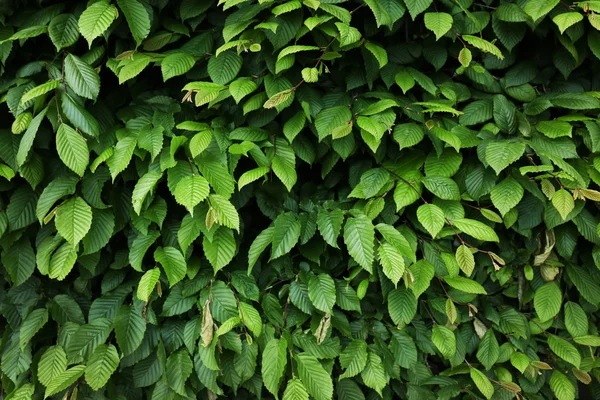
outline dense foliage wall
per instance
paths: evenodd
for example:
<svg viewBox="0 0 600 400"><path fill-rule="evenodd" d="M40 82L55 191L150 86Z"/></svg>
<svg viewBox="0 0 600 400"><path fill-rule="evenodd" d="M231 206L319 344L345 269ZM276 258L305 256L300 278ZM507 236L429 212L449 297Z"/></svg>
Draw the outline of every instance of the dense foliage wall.
<svg viewBox="0 0 600 400"><path fill-rule="evenodd" d="M600 2L460 0L219 0L137 0L53 2L14 0L0 4L0 343L1 399L193 399L197 398L370 399L549 399L600 398L599 321L600 291L600 155Z"/></svg>

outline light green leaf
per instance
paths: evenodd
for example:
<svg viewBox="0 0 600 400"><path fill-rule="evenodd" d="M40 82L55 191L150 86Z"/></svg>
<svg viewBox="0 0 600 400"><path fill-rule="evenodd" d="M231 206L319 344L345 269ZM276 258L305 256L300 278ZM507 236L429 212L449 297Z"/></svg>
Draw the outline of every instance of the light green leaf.
<svg viewBox="0 0 600 400"><path fill-rule="evenodd" d="M333 395L333 385L331 377L329 373L327 373L318 360L313 356L306 353L295 354L294 358L297 366L298 374L310 395L316 400L330 400Z"/></svg>
<svg viewBox="0 0 600 400"><path fill-rule="evenodd" d="M231 229L221 226L216 231L211 241L207 236L204 236L202 244L205 255L213 267L215 274L221 269L230 263L236 252L236 243L233 232Z"/></svg>
<svg viewBox="0 0 600 400"><path fill-rule="evenodd" d="M59 127L56 136L56 145L59 156L65 165L80 176L83 176L89 163L89 150L85 139L71 127L63 123Z"/></svg>
<svg viewBox="0 0 600 400"><path fill-rule="evenodd" d="M456 228L478 240L486 241L499 242L499 238L494 230L484 223L476 220L470 219L462 218L452 220L452 223Z"/></svg>
<svg viewBox="0 0 600 400"><path fill-rule="evenodd" d="M365 367L361 373L361 377L366 386L376 391L380 397L384 397L382 391L387 385L389 379L380 356L373 352L368 353L368 359Z"/></svg>
<svg viewBox="0 0 600 400"><path fill-rule="evenodd" d="M561 372L557 370L554 370L550 379L550 387L556 396L558 400L575 400L576 388L569 378Z"/></svg>
<svg viewBox="0 0 600 400"><path fill-rule="evenodd" d="M88 362L85 371L85 378L87 383L93 390L97 390L105 386L111 376L116 370L119 364L119 356L115 347L110 344L100 344L95 350Z"/></svg>
<svg viewBox="0 0 600 400"><path fill-rule="evenodd" d="M275 220L272 241L272 250L270 259L273 260L281 256L290 252L292 248L296 245L299 239L301 231L301 224L296 214L290 212L279 215Z"/></svg>
<svg viewBox="0 0 600 400"><path fill-rule="evenodd" d="M462 291L466 293L477 294L487 294L486 290L477 282L473 280L463 277L459 276L451 277L447 276L444 279L447 284L453 288Z"/></svg>
<svg viewBox="0 0 600 400"><path fill-rule="evenodd" d="M173 247L168 246L166 247L158 247L154 253L154 259L159 263L160 263L165 271L171 287L177 283L185 277L187 269L186 261L180 251Z"/></svg>
<svg viewBox="0 0 600 400"><path fill-rule="evenodd" d="M117 8L107 2L100 1L92 4L81 14L78 24L80 33L88 42L90 49L93 40L103 34L117 17L118 13Z"/></svg>
<svg viewBox="0 0 600 400"><path fill-rule="evenodd" d="M539 318L542 323L555 317L559 313L562 300L562 294L556 283L552 282L548 282L541 286L535 291L534 300L534 306Z"/></svg>
<svg viewBox="0 0 600 400"><path fill-rule="evenodd" d="M453 357L456 352L456 338L454 332L448 328L444 326L439 325L435 325L432 330L432 335L431 339L436 347L444 357L444 358L449 359Z"/></svg>
<svg viewBox="0 0 600 400"><path fill-rule="evenodd" d="M488 377L483 373L475 368L470 368L470 374L471 378L480 392L484 395L486 399L490 400L494 394L494 388Z"/></svg>
<svg viewBox="0 0 600 400"><path fill-rule="evenodd" d="M195 65L195 61L194 57L186 53L176 53L166 56L161 62L161 70L164 82L171 78L182 75L188 72Z"/></svg>
<svg viewBox="0 0 600 400"><path fill-rule="evenodd" d="M435 34L437 41L442 37L452 28L453 20L452 16L449 14L441 12L437 12L433 13L426 13L424 16L424 20L425 26Z"/></svg>
<svg viewBox="0 0 600 400"><path fill-rule="evenodd" d="M510 211L520 202L524 194L524 189L515 179L509 176L501 182L494 186L490 194L490 197L494 205L500 212L503 217L505 215Z"/></svg>
<svg viewBox="0 0 600 400"><path fill-rule="evenodd" d="M160 269L154 268L149 270L141 277L138 285L137 294L137 298L145 302L148 302L150 296L157 284L160 276Z"/></svg>
<svg viewBox="0 0 600 400"><path fill-rule="evenodd" d="M577 368L580 368L581 360L581 356L577 348L566 340L559 337L555 335L548 335L548 344L551 350L558 356L563 360L571 364Z"/></svg>
<svg viewBox="0 0 600 400"><path fill-rule="evenodd" d="M430 234L434 238L441 230L444 225L445 221L443 210L437 206L433 204L422 204L417 210L417 217L419 221Z"/></svg>
<svg viewBox="0 0 600 400"><path fill-rule="evenodd" d="M41 383L45 386L49 386L60 374L67 370L67 357L65 352L60 345L56 345L50 347L45 351L40 360L37 369L37 377L40 383Z"/></svg>
<svg viewBox="0 0 600 400"><path fill-rule="evenodd" d="M142 41L147 37L150 32L150 20L149 15L142 3L137 0L117 0L117 3L124 15L130 30L136 43L136 47L139 47Z"/></svg>
<svg viewBox="0 0 600 400"><path fill-rule="evenodd" d="M294 379L289 380L283 395L283 400L309 400L309 395L301 381L296 378L292 378Z"/></svg>
<svg viewBox="0 0 600 400"><path fill-rule="evenodd" d="M92 220L92 209L84 200L79 197L75 197L60 205L56 212L56 227L59 234L75 247L86 235L91 228Z"/></svg>
<svg viewBox="0 0 600 400"><path fill-rule="evenodd" d="M371 220L366 215L360 215L356 217L348 218L344 227L344 242L351 257L363 268L371 274L373 270L374 252L374 227Z"/></svg>
<svg viewBox="0 0 600 400"><path fill-rule="evenodd" d="M262 365L261 370L263 382L268 391L274 395L277 398L279 390L281 378L282 378L287 364L287 343L285 339L281 338L282 339L271 339L266 345L262 354Z"/></svg>
<svg viewBox="0 0 600 400"><path fill-rule="evenodd" d="M328 274L320 274L311 277L308 284L308 295L314 307L323 312L331 314L336 300L336 290L334 281Z"/></svg>
<svg viewBox="0 0 600 400"><path fill-rule="evenodd" d="M564 189L560 189L552 195L552 204L556 209L560 215L563 220L567 220L567 217L575 207L575 203L572 195L568 191Z"/></svg>
<svg viewBox="0 0 600 400"><path fill-rule="evenodd" d="M175 189L174 195L176 202L184 206L193 216L194 207L207 198L210 192L210 188L207 180L203 177L199 175L193 175L184 177L180 180Z"/></svg>

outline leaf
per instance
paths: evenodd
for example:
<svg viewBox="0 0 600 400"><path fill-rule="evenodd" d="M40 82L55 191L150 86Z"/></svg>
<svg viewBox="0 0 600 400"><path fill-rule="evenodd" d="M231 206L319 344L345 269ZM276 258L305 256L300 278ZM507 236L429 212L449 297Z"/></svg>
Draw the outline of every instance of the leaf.
<svg viewBox="0 0 600 400"><path fill-rule="evenodd" d="M476 355L478 360L485 366L486 370L490 370L498 360L500 353L500 348L493 329L488 329L483 338L479 344L478 351Z"/></svg>
<svg viewBox="0 0 600 400"><path fill-rule="evenodd" d="M136 44L138 48L142 41L147 37L150 32L150 19L148 13L142 3L136 0L117 0L117 4L123 13Z"/></svg>
<svg viewBox="0 0 600 400"><path fill-rule="evenodd" d="M452 277L448 276L444 278L444 279L447 284L456 289L462 291L466 293L477 294L487 294L486 290L477 282L473 280L459 276Z"/></svg>
<svg viewBox="0 0 600 400"><path fill-rule="evenodd" d="M24 104L45 94L55 89L60 86L61 80L50 80L50 81L35 87L24 94L21 99L21 104ZM32 118L30 113L24 113L18 115L14 123L17 123L17 120L24 118L28 121L26 125L17 129L12 129L14 134L18 134L24 131L30 123Z"/></svg>
<svg viewBox="0 0 600 400"><path fill-rule="evenodd" d="M86 140L71 127L63 123L59 126L56 137L56 145L59 156L65 165L80 176L83 176L89 163L89 152Z"/></svg>
<svg viewBox="0 0 600 400"><path fill-rule="evenodd" d="M74 197L59 206L56 212L56 227L59 234L75 247L86 235L90 229L92 224L92 209L84 200L79 197Z"/></svg>
<svg viewBox="0 0 600 400"><path fill-rule="evenodd" d="M47 309L36 309L31 312L23 321L20 328L19 341L21 351L24 351L26 346L40 329L47 323L48 319L48 313Z"/></svg>
<svg viewBox="0 0 600 400"><path fill-rule="evenodd" d="M415 295L410 291L406 289L395 289L388 295L388 310L395 325L405 324L409 324L413 319L416 314L417 308L417 301Z"/></svg>
<svg viewBox="0 0 600 400"><path fill-rule="evenodd" d="M154 253L154 258L163 268L169 281L171 287L180 281L184 278L187 270L186 262L182 254L174 247L166 246L168 247L158 247Z"/></svg>
<svg viewBox="0 0 600 400"><path fill-rule="evenodd" d="M59 344L48 348L41 357L37 369L37 377L40 383L47 387L62 373L67 369L67 357L65 352Z"/></svg>
<svg viewBox="0 0 600 400"><path fill-rule="evenodd" d="M64 64L64 79L71 89L78 95L90 99L97 99L100 89L100 78L94 69L84 61L77 57L71 54L70 54L65 57Z"/></svg>
<svg viewBox="0 0 600 400"><path fill-rule="evenodd" d="M554 370L550 379L550 387L556 396L558 400L575 400L576 389L575 387L568 377L558 370Z"/></svg>
<svg viewBox="0 0 600 400"><path fill-rule="evenodd" d="M272 339L268 341L262 354L262 364L261 371L263 382L268 391L277 398L279 390L281 378L283 377L284 371L287 364L287 340L283 339Z"/></svg>
<svg viewBox="0 0 600 400"><path fill-rule="evenodd" d="M180 180L175 189L174 195L176 202L184 206L193 216L194 208L209 196L210 190L208 181L203 177L199 175L192 175L184 177Z"/></svg>
<svg viewBox="0 0 600 400"><path fill-rule="evenodd" d="M499 242L499 239L497 235L494 230L487 225L479 221L465 218L461 218L452 220L452 224L457 228L467 234L479 240L486 241Z"/></svg>
<svg viewBox="0 0 600 400"><path fill-rule="evenodd" d="M50 22L48 29L48 33L52 42L57 50L68 47L76 43L79 38L79 29L77 20L73 14L61 14L54 17Z"/></svg>
<svg viewBox="0 0 600 400"><path fill-rule="evenodd" d="M51 396L67 388L77 381L84 373L86 367L82 365L77 365L63 372L52 380L46 388L45 395L46 398Z"/></svg>
<svg viewBox="0 0 600 400"><path fill-rule="evenodd" d="M372 273L372 266L374 259L374 228L370 219L364 215L360 215L356 217L348 218L344 227L344 242L351 257L363 268L370 273Z"/></svg>
<svg viewBox="0 0 600 400"><path fill-rule="evenodd" d="M365 385L376 391L382 398L383 396L382 390L386 387L388 382L387 375L384 368L383 363L380 357L375 353L372 352L368 354L368 359L366 365L361 374L361 377Z"/></svg>
<svg viewBox="0 0 600 400"><path fill-rule="evenodd" d="M503 54L498 48L498 47L484 39L475 36L467 35L462 35L462 39L471 45L479 49L484 52L489 53L497 57L498 59L503 60L504 58Z"/></svg>
<svg viewBox="0 0 600 400"><path fill-rule="evenodd" d="M207 236L204 237L202 245L206 256L213 268L215 274L221 269L230 263L234 256L236 251L236 242L234 236L233 231L224 227L218 227L211 241Z"/></svg>
<svg viewBox="0 0 600 400"><path fill-rule="evenodd" d="M310 278L308 285L308 295L314 307L323 312L331 314L334 305L336 301L336 293L335 284L332 278L326 274L319 274Z"/></svg>
<svg viewBox="0 0 600 400"><path fill-rule="evenodd" d="M570 301L565 303L564 308L564 319L566 328L573 338L586 335L588 332L588 327L589 325L587 317L584 311L581 306L576 303Z"/></svg>
<svg viewBox="0 0 600 400"><path fill-rule="evenodd" d="M121 351L124 355L128 355L132 353L141 345L146 329L146 322L142 316L141 311L129 306L121 306L115 318L114 325L117 342Z"/></svg>
<svg viewBox="0 0 600 400"><path fill-rule="evenodd" d="M132 203L134 211L139 215L147 195L152 191L162 176L162 173L158 172L148 172L139 179L134 188L132 196Z"/></svg>
<svg viewBox="0 0 600 400"><path fill-rule="evenodd" d="M497 141L487 144L485 152L486 156L486 160L496 173L497 175L508 166L518 160L522 155L525 150L525 144L520 142L510 141Z"/></svg>
<svg viewBox="0 0 600 400"><path fill-rule="evenodd" d="M299 239L301 231L301 224L296 215L290 212L291 213L284 213L277 217L274 223L274 227L272 239L272 250L270 259L273 260L291 251L291 250L297 243Z"/></svg>
<svg viewBox="0 0 600 400"><path fill-rule="evenodd" d="M100 344L95 350L88 362L85 371L85 378L87 383L93 390L97 390L105 386L111 376L116 370L119 364L119 357L116 349L113 345L107 344Z"/></svg>
<svg viewBox="0 0 600 400"><path fill-rule="evenodd" d="M216 222L221 225L235 230L239 232L240 228L240 222L239 215L236 209L231 202L224 197L217 194L213 194L209 196L209 200L211 208L215 210L216 214Z"/></svg>
<svg viewBox="0 0 600 400"><path fill-rule="evenodd" d="M470 368L470 374L471 378L480 392L484 395L487 400L491 399L494 394L494 388L487 376L480 371L474 368Z"/></svg>
<svg viewBox="0 0 600 400"><path fill-rule="evenodd" d="M396 287L399 281L404 274L405 268L404 258L398 249L392 245L386 242L384 242L379 246L378 257L383 269L384 274L393 282Z"/></svg>
<svg viewBox="0 0 600 400"><path fill-rule="evenodd" d="M529 0L523 9L523 11L531 17L533 21L536 21L551 11L559 2L558 0Z"/></svg>
<svg viewBox="0 0 600 400"><path fill-rule="evenodd" d="M567 217L575 207L575 203L572 195L568 191L564 189L560 189L552 195L552 204L556 209L560 215L563 220L567 220Z"/></svg>
<svg viewBox="0 0 600 400"><path fill-rule="evenodd" d="M547 321L555 317L559 313L562 300L562 294L558 286L553 282L548 282L541 286L535 291L534 300L534 306L539 318L541 322Z"/></svg>
<svg viewBox="0 0 600 400"><path fill-rule="evenodd" d="M508 177L498 184L494 186L490 194L490 198L495 207L499 210L502 216L506 215L511 210L520 202L523 197L524 191L523 187L512 177Z"/></svg>
<svg viewBox="0 0 600 400"><path fill-rule="evenodd" d="M140 279L137 291L137 298L145 302L148 302L150 296L157 284L160 276L160 271L157 267L147 271Z"/></svg>
<svg viewBox="0 0 600 400"><path fill-rule="evenodd" d="M406 0L405 3L413 21L414 21L417 16L424 11L427 10L432 3L432 0Z"/></svg>
<svg viewBox="0 0 600 400"><path fill-rule="evenodd" d="M283 397L283 400L309 400L309 395L304 386L300 380L296 378L289 380L286 386Z"/></svg>
<svg viewBox="0 0 600 400"><path fill-rule="evenodd" d="M166 380L169 387L179 394L183 396L185 395L185 383L191 374L193 369L193 365L186 350L180 350L168 356L166 363Z"/></svg>
<svg viewBox="0 0 600 400"><path fill-rule="evenodd" d="M456 352L456 341L455 334L448 328L444 326L439 325L435 325L432 330L432 334L431 338L435 346L446 359L452 358Z"/></svg>
<svg viewBox="0 0 600 400"><path fill-rule="evenodd" d="M439 233L444 225L445 221L443 210L437 206L433 204L422 204L417 210L417 217L419 221L428 232L434 237Z"/></svg>
<svg viewBox="0 0 600 400"><path fill-rule="evenodd" d="M194 67L195 63L195 59L190 55L186 53L174 53L164 58L161 62L161 70L163 78L163 82L174 77L182 75L186 73Z"/></svg>
<svg viewBox="0 0 600 400"><path fill-rule="evenodd" d="M340 365L346 370L340 377L340 379L345 378L349 378L358 375L365 367L367 363L367 343L363 340L352 340L340 355Z"/></svg>
<svg viewBox="0 0 600 400"><path fill-rule="evenodd" d="M457 248L455 256L457 262L460 268L467 276L471 275L474 269L475 265L475 260L473 254L466 245L462 245Z"/></svg>
<svg viewBox="0 0 600 400"><path fill-rule="evenodd" d="M41 123L46 115L48 108L45 108L33 118L27 129L24 134L19 144L18 150L15 157L16 165L20 168L26 161Z"/></svg>
<svg viewBox="0 0 600 400"><path fill-rule="evenodd" d="M81 34L87 41L90 48L93 40L103 34L117 17L118 13L117 8L106 2L101 1L91 4L81 15L78 23Z"/></svg>
<svg viewBox="0 0 600 400"><path fill-rule="evenodd" d="M258 180L266 175L270 170L268 167L260 167L247 171L242 174L238 180L238 190L240 190L245 186L249 184Z"/></svg>
<svg viewBox="0 0 600 400"><path fill-rule="evenodd" d="M323 368L317 359L313 356L306 353L301 353L294 356L296 363L299 376L306 388L309 394L316 400L322 400L331 399L333 395L333 384L330 376Z"/></svg>
<svg viewBox="0 0 600 400"><path fill-rule="evenodd" d="M548 335L548 344L551 350L558 356L563 360L571 364L577 368L580 368L581 361L581 357L576 347L567 341L555 335Z"/></svg>
<svg viewBox="0 0 600 400"><path fill-rule="evenodd" d="M216 56L214 56L209 59L208 66L208 72L212 82L224 85L232 81L238 74L242 66L242 59L235 51L226 51Z"/></svg>
<svg viewBox="0 0 600 400"><path fill-rule="evenodd" d="M320 233L324 240L332 247L338 248L337 239L340 233L344 218L344 213L340 210L327 211L324 209L320 209L317 216L317 225Z"/></svg>
<svg viewBox="0 0 600 400"><path fill-rule="evenodd" d="M437 40L444 36L451 28L453 23L453 19L451 15L446 13L440 12L433 13L426 13L424 16L424 20L425 26L435 34Z"/></svg>

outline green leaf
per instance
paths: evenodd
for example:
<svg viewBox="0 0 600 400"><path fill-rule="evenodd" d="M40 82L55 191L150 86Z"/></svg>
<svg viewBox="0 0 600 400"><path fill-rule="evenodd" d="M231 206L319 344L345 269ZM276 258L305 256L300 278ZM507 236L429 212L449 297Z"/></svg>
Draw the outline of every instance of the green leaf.
<svg viewBox="0 0 600 400"><path fill-rule="evenodd" d="M168 246L166 247L158 247L154 253L154 258L163 268L166 274L171 287L180 281L184 278L187 270L187 265L185 260L180 251L173 247Z"/></svg>
<svg viewBox="0 0 600 400"><path fill-rule="evenodd" d="M332 247L338 248L337 239L340 233L344 218L344 215L342 211L338 209L330 211L324 209L320 209L317 216L317 225L320 233L324 240Z"/></svg>
<svg viewBox="0 0 600 400"><path fill-rule="evenodd" d="M132 203L134 211L139 215L147 195L152 191L162 176L162 173L158 172L148 172L142 176L136 184L133 191L132 198Z"/></svg>
<svg viewBox="0 0 600 400"><path fill-rule="evenodd" d="M558 400L575 400L576 388L568 377L558 370L554 370L550 379L550 387L556 396Z"/></svg>
<svg viewBox="0 0 600 400"><path fill-rule="evenodd" d="M378 251L378 258L383 268L384 274L393 282L396 287L399 281L404 274L405 268L404 258L399 250L388 242L380 244Z"/></svg>
<svg viewBox="0 0 600 400"><path fill-rule="evenodd" d="M559 0L530 0L524 5L526 6L522 9L533 19L531 20L536 21L550 12L559 2Z"/></svg>
<svg viewBox="0 0 600 400"><path fill-rule="evenodd" d="M462 35L462 39L474 47L484 52L489 53L497 57L499 59L503 61L504 57L501 51L492 43L486 40L479 37L468 35Z"/></svg>
<svg viewBox="0 0 600 400"><path fill-rule="evenodd" d="M232 81L238 74L242 66L242 59L235 51L227 51L210 58L208 64L208 72L212 82L224 85Z"/></svg>
<svg viewBox="0 0 600 400"><path fill-rule="evenodd" d="M323 312L331 314L334 305L336 301L336 293L335 284L332 278L326 274L320 274L311 277L308 284L308 295L314 307Z"/></svg>
<svg viewBox="0 0 600 400"><path fill-rule="evenodd" d="M294 379L289 380L284 391L283 400L309 400L309 395L301 381L296 378L292 378Z"/></svg>
<svg viewBox="0 0 600 400"><path fill-rule="evenodd" d="M148 13L142 3L136 0L117 0L117 4L123 13L136 44L138 48L142 41L147 37L150 32L150 19Z"/></svg>
<svg viewBox="0 0 600 400"><path fill-rule="evenodd" d="M147 271L140 279L137 290L137 298L145 302L148 302L150 296L157 284L160 276L160 271L157 267Z"/></svg>
<svg viewBox="0 0 600 400"><path fill-rule="evenodd" d="M48 28L48 32L51 40L57 50L68 47L76 43L79 38L79 29L77 20L73 14L61 14L54 17L50 22Z"/></svg>
<svg viewBox="0 0 600 400"><path fill-rule="evenodd" d="M410 291L406 289L395 289L388 295L388 310L395 325L408 324L413 320L417 310L417 300L414 294Z"/></svg>
<svg viewBox="0 0 600 400"><path fill-rule="evenodd" d="M495 141L497 142L492 142L487 145L485 150L486 160L496 173L497 175L511 164L518 160L523 154L526 147L524 143L515 141Z"/></svg>
<svg viewBox="0 0 600 400"><path fill-rule="evenodd" d="M234 256L236 251L236 243L233 232L232 230L225 227L218 227L211 241L206 235L204 238L202 244L206 256L210 263L213 267L215 274L221 269L230 263Z"/></svg>
<svg viewBox="0 0 600 400"><path fill-rule="evenodd" d="M456 345L456 338L454 333L448 328L444 326L439 325L435 325L432 330L432 334L431 338L435 346L446 359L449 359L453 357L457 350Z"/></svg>
<svg viewBox="0 0 600 400"><path fill-rule="evenodd" d="M260 167L247 171L242 174L238 180L238 190L240 190L245 186L249 184L258 180L266 175L270 170L268 167Z"/></svg>
<svg viewBox="0 0 600 400"><path fill-rule="evenodd" d="M539 318L541 322L547 321L555 317L559 313L562 300L562 294L558 286L553 282L548 282L541 286L535 291L534 300L534 306Z"/></svg>
<svg viewBox="0 0 600 400"><path fill-rule="evenodd" d="M488 400L492 398L494 394L494 388L488 377L480 371L474 368L470 368L470 376L476 386L479 390L484 396Z"/></svg>
<svg viewBox="0 0 600 400"><path fill-rule="evenodd" d="M252 243L248 252L248 273L251 273L254 266L258 260L263 251L272 243L274 231L274 227L269 227L264 230L256 237Z"/></svg>
<svg viewBox="0 0 600 400"><path fill-rule="evenodd" d="M437 41L442 37L452 28L453 20L452 16L449 14L441 12L437 12L433 13L426 13L424 16L424 20L425 26L435 34Z"/></svg>
<svg viewBox="0 0 600 400"><path fill-rule="evenodd" d="M65 165L74 172L80 176L83 176L89 163L89 152L86 140L71 127L63 123L59 127L56 136L56 145L59 156Z"/></svg>
<svg viewBox="0 0 600 400"><path fill-rule="evenodd" d="M575 207L575 203L572 195L568 191L564 189L560 189L552 195L552 204L556 209L560 215L563 220L567 220L567 217Z"/></svg>
<svg viewBox="0 0 600 400"><path fill-rule="evenodd" d="M52 380L46 388L45 395L46 398L51 396L67 388L77 381L80 377L84 374L86 367L82 365L77 365L63 372Z"/></svg>
<svg viewBox="0 0 600 400"><path fill-rule="evenodd" d="M272 250L270 259L273 260L280 257L285 254L289 253L291 250L297 243L299 239L301 231L301 224L296 214L290 212L279 215L274 222L274 227L272 239Z"/></svg>
<svg viewBox="0 0 600 400"><path fill-rule="evenodd" d="M185 383L191 374L193 369L193 365L186 350L179 350L169 356L166 362L166 381L169 387L182 396L185 396L186 392L185 387Z"/></svg>
<svg viewBox="0 0 600 400"><path fill-rule="evenodd" d="M301 353L294 356L296 363L299 376L306 388L309 394L316 400L328 400L332 398L333 394L333 384L330 376L315 357L306 353Z"/></svg>
<svg viewBox="0 0 600 400"><path fill-rule="evenodd" d="M486 241L499 242L499 239L495 231L487 225L479 221L470 219L461 218L452 220L452 223L456 228L478 240Z"/></svg>
<svg viewBox="0 0 600 400"><path fill-rule="evenodd" d="M565 303L564 310L564 319L566 328L573 338L586 335L588 332L589 323L588 322L587 316L581 306L576 303L570 301Z"/></svg>
<svg viewBox="0 0 600 400"><path fill-rule="evenodd" d="M450 277L448 276L444 278L444 279L447 284L453 288L462 291L466 293L477 294L487 294L486 290L477 282L473 280L459 276Z"/></svg>
<svg viewBox="0 0 600 400"><path fill-rule="evenodd" d="M361 377L366 386L376 391L381 398L383 396L382 390L387 386L388 378L384 368L383 362L380 357L380 356L373 352L368 353L368 359L365 367L361 373Z"/></svg>
<svg viewBox="0 0 600 400"><path fill-rule="evenodd" d="M175 189L174 195L176 202L184 206L193 216L194 207L204 200L209 196L210 190L208 181L203 177L199 175L193 175L184 177L180 180Z"/></svg>
<svg viewBox="0 0 600 400"><path fill-rule="evenodd" d="M443 210L437 206L433 204L422 204L417 210L417 217L419 221L431 236L434 237L439 233L444 225L445 221Z"/></svg>
<svg viewBox="0 0 600 400"><path fill-rule="evenodd" d="M428 190L441 199L446 200L460 200L460 191L457 184L451 179L445 177L435 176L433 177L427 177L422 180L422 182Z"/></svg>
<svg viewBox="0 0 600 400"><path fill-rule="evenodd" d="M424 11L427 10L432 3L432 0L406 0L405 3L413 21L414 21L417 16Z"/></svg>
<svg viewBox="0 0 600 400"><path fill-rule="evenodd" d="M476 355L478 360L485 366L486 370L490 370L498 360L500 353L500 348L493 329L488 329L478 346L478 350Z"/></svg>
<svg viewBox="0 0 600 400"><path fill-rule="evenodd" d="M240 222L239 215L236 209L231 202L224 197L216 194L211 194L209 197L209 201L210 205L216 212L216 222L221 225L235 230L239 232L240 228Z"/></svg>
<svg viewBox="0 0 600 400"><path fill-rule="evenodd" d="M48 108L45 108L33 118L22 138L19 144L18 149L15 158L16 164L19 168L24 164L27 159L35 138L38 130L43 120L46 115Z"/></svg>
<svg viewBox="0 0 600 400"><path fill-rule="evenodd" d="M357 375L363 371L367 363L367 343L363 340L352 340L340 355L339 359L340 361L340 365L346 370L340 377L340 379L345 378L349 378Z"/></svg>
<svg viewBox="0 0 600 400"><path fill-rule="evenodd" d="M84 200L79 197L74 197L60 205L56 211L56 228L59 234L75 247L86 235L90 229L92 224L92 209Z"/></svg>
<svg viewBox="0 0 600 400"><path fill-rule="evenodd" d="M103 34L117 17L118 13L117 8L107 2L100 1L92 4L81 14L78 24L80 33L87 41L90 48L93 40Z"/></svg>
<svg viewBox="0 0 600 400"><path fill-rule="evenodd" d="M174 77L182 75L186 73L194 67L195 61L194 57L186 53L176 53L166 56L161 62L161 70L163 78L163 82Z"/></svg>
<svg viewBox="0 0 600 400"><path fill-rule="evenodd" d="M60 86L61 80L50 80L50 81L35 87L24 94L21 99L21 104L24 104L45 94L55 89ZM13 133L18 134L25 130L31 121L31 114L29 113L18 114L15 124L19 118L25 118L30 122L27 122L27 126L24 126L24 128L13 129Z"/></svg>
<svg viewBox="0 0 600 400"><path fill-rule="evenodd" d="M93 390L97 390L105 386L111 376L116 370L119 364L119 357L116 349L113 345L107 344L100 344L95 350L88 362L85 371L85 378L87 383Z"/></svg>
<svg viewBox="0 0 600 400"><path fill-rule="evenodd" d="M40 383L47 387L62 373L67 369L67 357L65 352L59 344L48 348L41 357L37 369L37 377Z"/></svg>
<svg viewBox="0 0 600 400"><path fill-rule="evenodd" d="M77 57L71 54L69 54L64 61L64 79L71 89L78 95L90 99L97 99L100 89L100 79L97 73L89 64Z"/></svg>
<svg viewBox="0 0 600 400"><path fill-rule="evenodd" d="M121 306L115 318L114 324L116 340L122 353L127 356L132 353L141 345L146 329L146 322L141 314L141 310L127 306Z"/></svg>
<svg viewBox="0 0 600 400"><path fill-rule="evenodd" d="M239 305L240 318L244 325L257 337L261 336L262 328L262 321L259 312L255 308L250 305L246 303L240 302Z"/></svg>
<svg viewBox="0 0 600 400"><path fill-rule="evenodd" d="M474 269L475 265L475 260L473 254L466 245L462 245L457 248L455 256L457 262L460 268L467 276L471 275Z"/></svg>
<svg viewBox="0 0 600 400"><path fill-rule="evenodd" d="M499 210L502 216L504 216L515 207L516 207L523 197L524 193L523 187L513 178L509 176L501 182L494 186L490 194L490 198L495 207Z"/></svg>
<svg viewBox="0 0 600 400"><path fill-rule="evenodd" d="M262 354L262 364L261 371L263 382L268 391L277 398L281 381L287 364L287 341L283 339L271 339L266 345Z"/></svg>
<svg viewBox="0 0 600 400"><path fill-rule="evenodd" d="M558 356L563 360L571 364L577 368L580 368L581 361L581 357L576 347L567 341L555 335L548 335L548 344L551 350Z"/></svg>
<svg viewBox="0 0 600 400"><path fill-rule="evenodd" d="M36 309L31 312L23 321L20 328L19 341L21 351L24 351L26 346L40 329L47 323L48 319L48 313L47 309Z"/></svg>
<svg viewBox="0 0 600 400"><path fill-rule="evenodd" d="M107 164L109 168L113 182L115 180L116 176L122 172L129 164L133 155L133 153L137 144L137 138L129 136L118 141L115 147L113 155L107 160Z"/></svg>
<svg viewBox="0 0 600 400"><path fill-rule="evenodd" d="M370 219L364 215L360 215L356 217L348 218L344 227L344 242L351 257L363 268L371 274L373 270L374 252L374 228Z"/></svg>

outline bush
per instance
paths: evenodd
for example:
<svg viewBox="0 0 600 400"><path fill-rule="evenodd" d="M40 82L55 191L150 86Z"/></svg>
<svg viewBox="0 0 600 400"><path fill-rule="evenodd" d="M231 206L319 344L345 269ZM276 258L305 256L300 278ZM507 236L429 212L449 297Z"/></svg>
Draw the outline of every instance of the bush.
<svg viewBox="0 0 600 400"><path fill-rule="evenodd" d="M40 5L41 1L6 1L0 14L0 98L5 105L0 132L0 319L1 389L8 399L193 399L197 398L370 399L569 399L599 396L600 238L599 232L600 136L600 22L598 2L563 3L557 0L501 1L398 0L257 2L244 0L104 0Z"/></svg>

